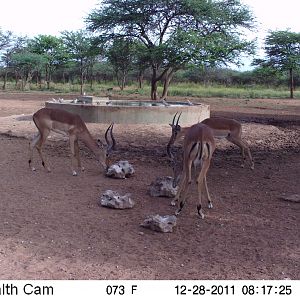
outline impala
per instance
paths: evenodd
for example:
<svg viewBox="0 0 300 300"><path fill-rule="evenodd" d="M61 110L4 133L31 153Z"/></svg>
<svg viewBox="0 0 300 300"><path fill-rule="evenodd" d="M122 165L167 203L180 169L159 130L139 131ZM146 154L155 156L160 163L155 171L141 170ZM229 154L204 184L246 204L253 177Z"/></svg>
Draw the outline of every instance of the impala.
<svg viewBox="0 0 300 300"><path fill-rule="evenodd" d="M108 127L105 133L105 138L107 145L104 145L99 139L97 143L92 137L86 125L80 116L63 110L51 108L42 108L33 114L33 120L38 130L38 133L29 144L30 153L29 156L29 167L35 172L35 168L31 166L34 148L36 148L41 158L43 167L50 172L50 167L45 162L42 152L42 147L51 131L69 136L69 139L71 151L71 161L72 175L77 176L76 167L77 162L77 167L84 171L84 166L82 168L79 153L79 149L78 140L81 140L95 155L97 159L105 170L108 168L108 159L109 155L115 146L115 141L112 130L113 130L113 123ZM108 142L108 132L110 132L112 143Z"/></svg>
<svg viewBox="0 0 300 300"><path fill-rule="evenodd" d="M250 167L253 171L254 167L254 162L250 150L249 146L246 141L242 140L242 125L237 121L233 119L224 118L220 117L214 117L212 118L208 118L200 122L208 126L212 129L214 137L217 138L226 138L230 142L238 146L241 150L243 160L241 165L243 168L246 160L245 151L247 155L250 163ZM182 127L178 124L180 117L180 113L175 124L175 120L177 115L177 112L173 118L172 124L168 124L172 127L172 138L169 143L174 143L176 139L181 138L179 137L184 136L186 131L190 127Z"/></svg>
<svg viewBox="0 0 300 300"><path fill-rule="evenodd" d="M188 188L192 181L192 167L194 166L196 171L198 166L201 168L196 180L198 191L198 203L197 207L198 215L202 218L204 218L202 207L202 194L203 186L208 203L208 207L212 209L212 201L208 191L206 175L209 168L211 159L215 148L215 143L212 130L207 125L200 123L198 123L185 129L183 148L183 166L181 170L181 174L176 174L176 170L178 170L178 165L171 151L171 146L175 139L173 133L167 147L167 152L173 164L174 176L174 182L177 183L180 176L178 192L172 202L173 206L178 200L179 205L175 213L177 216L185 205ZM197 174L195 171L195 177Z"/></svg>

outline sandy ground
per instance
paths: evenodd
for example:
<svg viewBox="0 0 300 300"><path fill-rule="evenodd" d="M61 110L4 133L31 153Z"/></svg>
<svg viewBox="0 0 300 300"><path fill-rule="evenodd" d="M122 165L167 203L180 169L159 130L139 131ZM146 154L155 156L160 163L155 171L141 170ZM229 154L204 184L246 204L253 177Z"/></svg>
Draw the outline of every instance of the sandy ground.
<svg viewBox="0 0 300 300"><path fill-rule="evenodd" d="M48 174L42 167L36 152L34 158L37 171L33 172L28 169L28 141L36 131L30 115L43 106L45 101L52 98L52 94L27 93L0 93L0 162L1 166L0 255L0 279L300 279L300 204L281 200L281 196L300 195L300 100L273 100L201 99L212 106L212 115L233 117L243 122L244 137L250 144L256 165L254 171L240 167L240 154L238 149L225 141L219 142L208 175L208 185L215 207L211 210L205 209L206 219L200 220L196 212L197 189L192 185L190 198L179 218L173 233L157 233L139 226L148 215L156 214L165 215L174 213L174 208L170 206L170 198L152 198L148 192L150 183L159 176L172 175L164 152L170 133L170 127L154 125L144 126L132 125L126 126L116 125L114 130L119 148L113 153L113 160L126 159L135 166L136 175L126 180L116 180L105 177L88 149L80 143L82 161L87 170L76 177L70 175L70 153L67 139L53 134L46 143L44 152L53 170ZM115 210L102 207L98 204L101 194L109 188L124 194L130 192L137 205L131 210ZM102 138L106 124L87 124L93 135Z"/></svg>

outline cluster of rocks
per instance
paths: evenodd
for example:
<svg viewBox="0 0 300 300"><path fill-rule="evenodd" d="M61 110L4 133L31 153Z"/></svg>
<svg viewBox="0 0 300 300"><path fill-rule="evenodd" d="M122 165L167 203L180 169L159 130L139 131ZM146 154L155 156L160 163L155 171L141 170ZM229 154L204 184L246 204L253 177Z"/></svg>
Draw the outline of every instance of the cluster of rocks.
<svg viewBox="0 0 300 300"><path fill-rule="evenodd" d="M99 202L100 205L110 208L119 209L126 209L133 208L135 204L131 197L131 194L120 195L117 191L110 190L106 190L101 196ZM143 223L139 225L145 228L160 232L173 232L173 229L176 224L176 218L174 215L168 216L161 216L157 214L153 215L147 216ZM159 177L151 183L149 188L149 192L152 197L166 197L171 198L175 196L177 191L177 186L175 189L172 184L173 182L173 178L169 176ZM109 167L106 173L107 176L113 178L124 179L129 177L133 175L135 171L132 165L127 161L122 161L122 160L115 163Z"/></svg>

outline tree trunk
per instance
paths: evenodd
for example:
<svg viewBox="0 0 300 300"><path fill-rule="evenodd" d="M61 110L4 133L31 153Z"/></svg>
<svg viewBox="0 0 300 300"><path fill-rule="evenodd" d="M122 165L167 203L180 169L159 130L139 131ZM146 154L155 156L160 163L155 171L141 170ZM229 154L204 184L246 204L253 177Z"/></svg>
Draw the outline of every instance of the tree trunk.
<svg viewBox="0 0 300 300"><path fill-rule="evenodd" d="M158 84L157 85L157 80L153 80L152 78L151 87L151 100L157 100L159 98L157 90Z"/></svg>
<svg viewBox="0 0 300 300"><path fill-rule="evenodd" d="M4 75L4 80L2 88L4 90L6 90L7 76L8 73L6 69Z"/></svg>
<svg viewBox="0 0 300 300"><path fill-rule="evenodd" d="M143 80L144 74L143 75L143 70L140 70L139 72L138 79L138 83L139 89L142 89Z"/></svg>
<svg viewBox="0 0 300 300"><path fill-rule="evenodd" d="M92 91L93 89L93 84L94 78L93 69L93 65L91 65L90 70L90 87Z"/></svg>
<svg viewBox="0 0 300 300"><path fill-rule="evenodd" d="M15 71L15 86L16 90L18 87L19 79L19 75L17 71Z"/></svg>
<svg viewBox="0 0 300 300"><path fill-rule="evenodd" d="M166 87L164 87L164 92L168 93L167 92L168 86L172 78L172 76L175 71L170 67L164 69L160 75L157 75L158 69L158 67L154 65L152 67L152 71L151 90L151 100L158 100L159 98L158 92L157 90L158 86L158 82L164 79L164 81L166 85ZM168 78L168 74L170 74L170 76L169 80L165 81L166 78ZM163 96L160 98L163 99Z"/></svg>
<svg viewBox="0 0 300 300"><path fill-rule="evenodd" d="M117 83L120 89L122 90L121 85L119 74L119 71L117 70L115 71L116 75Z"/></svg>
<svg viewBox="0 0 300 300"><path fill-rule="evenodd" d="M158 98L158 94L157 90L158 86L157 73L157 68L156 66L152 66L152 71L151 88L151 100L157 100Z"/></svg>
<svg viewBox="0 0 300 300"><path fill-rule="evenodd" d="M46 68L46 75L44 76L47 78L45 78L48 91L50 88L50 79L49 70L49 66L47 63Z"/></svg>
<svg viewBox="0 0 300 300"><path fill-rule="evenodd" d="M293 70L291 67L289 70L290 79L289 77L290 83L290 98L293 99L294 97L294 81Z"/></svg>
<svg viewBox="0 0 300 300"><path fill-rule="evenodd" d="M62 74L63 80L63 85L67 84L66 83L66 79L65 72L64 70Z"/></svg>
<svg viewBox="0 0 300 300"><path fill-rule="evenodd" d="M28 71L25 77L23 89L21 90L25 90L25 87L28 86L28 90L31 90L31 83L33 75L31 71Z"/></svg>
<svg viewBox="0 0 300 300"><path fill-rule="evenodd" d="M80 68L80 94L83 95L84 93L83 89L84 81L84 73L83 66L83 62L81 59Z"/></svg>
<svg viewBox="0 0 300 300"><path fill-rule="evenodd" d="M173 69L171 68L169 73L167 73L164 80L164 84L163 91L162 95L160 99L162 100L166 100L168 92L168 89L174 73L175 73L175 69Z"/></svg>
<svg viewBox="0 0 300 300"><path fill-rule="evenodd" d="M126 83L126 75L124 72L122 75L121 90L123 91L125 87Z"/></svg>

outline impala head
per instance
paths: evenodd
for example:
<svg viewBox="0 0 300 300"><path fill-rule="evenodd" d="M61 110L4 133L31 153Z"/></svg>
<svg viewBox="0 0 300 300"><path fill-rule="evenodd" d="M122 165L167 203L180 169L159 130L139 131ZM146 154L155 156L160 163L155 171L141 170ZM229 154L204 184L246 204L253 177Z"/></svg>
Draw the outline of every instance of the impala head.
<svg viewBox="0 0 300 300"><path fill-rule="evenodd" d="M171 126L172 130L172 134L168 143L167 148L167 154L169 159L170 165L173 171L173 187L177 186L180 179L180 175L182 170L181 166L174 157L174 156L171 150L171 147L174 143L178 134L181 130L181 126L179 125L179 121L181 114L181 113L178 115L177 120L176 119L178 112L174 115L172 122L172 124L168 124ZM176 124L175 121L175 119L176 120Z"/></svg>
<svg viewBox="0 0 300 300"><path fill-rule="evenodd" d="M181 126L179 124L179 120L181 116L182 112L180 112L179 116L178 114L177 121L176 118L176 117L178 113L177 111L173 118L172 123L172 124L169 123L170 127L171 125L172 130L172 134L171 139L173 139L173 144L175 140L177 136L177 135L181 130ZM176 124L175 125L175 120L176 120Z"/></svg>
<svg viewBox="0 0 300 300"><path fill-rule="evenodd" d="M109 157L111 153L115 148L116 143L113 134L113 129L114 123L111 123L109 127L107 129L105 133L106 146L105 144L103 144L99 139L98 141L98 145L101 150L99 153L99 157L98 158L101 165L103 166L103 167L106 171L110 164ZM112 142L109 141L108 134L110 135L111 141Z"/></svg>

